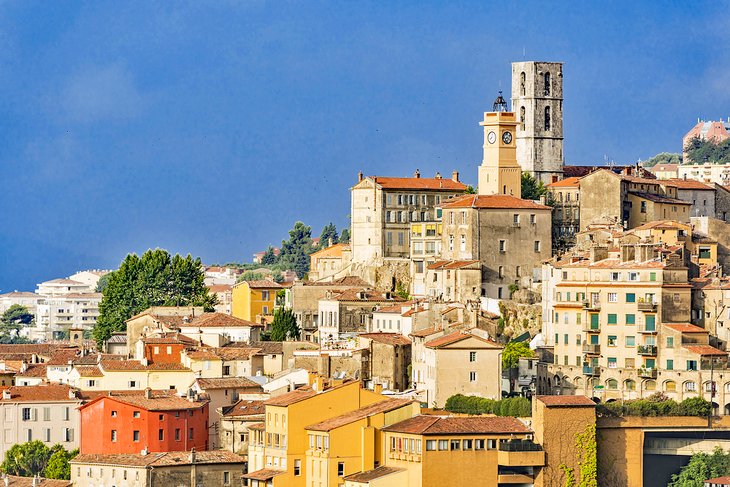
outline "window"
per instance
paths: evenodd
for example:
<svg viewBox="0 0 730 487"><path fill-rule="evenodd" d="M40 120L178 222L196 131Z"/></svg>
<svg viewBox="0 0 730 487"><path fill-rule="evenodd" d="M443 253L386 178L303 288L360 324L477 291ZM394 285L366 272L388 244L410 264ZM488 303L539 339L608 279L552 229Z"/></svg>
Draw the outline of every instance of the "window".
<svg viewBox="0 0 730 487"><path fill-rule="evenodd" d="M134 411L133 413L133 417L136 418L140 418L140 411Z"/></svg>
<svg viewBox="0 0 730 487"><path fill-rule="evenodd" d="M569 344L569 336L568 334L564 334L564 344L567 345Z"/></svg>
<svg viewBox="0 0 730 487"><path fill-rule="evenodd" d="M646 201L641 201L640 204L640 211L641 213L645 213L647 212Z"/></svg>
<svg viewBox="0 0 730 487"><path fill-rule="evenodd" d="M636 385L635 381L629 379L625 381L624 382L624 389L626 390L633 391L636 389Z"/></svg>
<svg viewBox="0 0 730 487"><path fill-rule="evenodd" d="M46 442L50 442L51 440L51 432L50 428L45 428L44 431L44 441Z"/></svg>
<svg viewBox="0 0 730 487"><path fill-rule="evenodd" d="M617 359L614 357L608 357L608 368L613 369L617 368Z"/></svg>
<svg viewBox="0 0 730 487"><path fill-rule="evenodd" d="M668 336L670 337L666 337L666 347L669 348L674 348L674 337Z"/></svg>
<svg viewBox="0 0 730 487"><path fill-rule="evenodd" d="M437 441L435 440L426 440L426 451L435 451L437 447Z"/></svg>
<svg viewBox="0 0 730 487"><path fill-rule="evenodd" d="M697 390L697 386L695 382L693 381L688 381L684 383L684 391L688 392L692 392Z"/></svg>
<svg viewBox="0 0 730 487"><path fill-rule="evenodd" d="M506 240L499 240L499 252L505 252L506 250Z"/></svg>
<svg viewBox="0 0 730 487"><path fill-rule="evenodd" d="M639 273L637 272L629 272L629 281L639 281Z"/></svg>
<svg viewBox="0 0 730 487"><path fill-rule="evenodd" d="M634 347L635 345L635 337L633 336L626 336L625 338L625 342L627 347Z"/></svg>
<svg viewBox="0 0 730 487"><path fill-rule="evenodd" d="M65 421L69 421L70 419L70 407L66 406L68 407L64 407L63 412L63 420Z"/></svg>
<svg viewBox="0 0 730 487"><path fill-rule="evenodd" d="M30 421L31 419L31 408L23 408L22 411L22 417L23 421Z"/></svg>
<svg viewBox="0 0 730 487"><path fill-rule="evenodd" d="M609 335L608 338L608 346L611 347L616 347L617 345L617 336L613 335Z"/></svg>
<svg viewBox="0 0 730 487"><path fill-rule="evenodd" d="M222 374L226 376L230 375L230 366L226 365L222 367Z"/></svg>
<svg viewBox="0 0 730 487"><path fill-rule="evenodd" d="M635 368L635 359L633 358L626 358L625 361L625 368L631 369Z"/></svg>
<svg viewBox="0 0 730 487"><path fill-rule="evenodd" d="M620 273L618 272L613 272L609 273L609 280L612 281L619 281L620 279Z"/></svg>
<svg viewBox="0 0 730 487"><path fill-rule="evenodd" d="M163 441L164 439L164 431L163 429L159 429L158 432L158 439L159 441Z"/></svg>
<svg viewBox="0 0 730 487"><path fill-rule="evenodd" d="M136 386L136 381L132 380L131 380L129 381L128 382L128 388L135 388Z"/></svg>
<svg viewBox="0 0 730 487"><path fill-rule="evenodd" d="M140 438L140 431L138 430L134 430L133 433L133 441L135 442L139 442Z"/></svg>
<svg viewBox="0 0 730 487"><path fill-rule="evenodd" d="M230 472L226 471L224 471L223 474L223 484L225 485L229 485L230 483Z"/></svg>
<svg viewBox="0 0 730 487"><path fill-rule="evenodd" d="M699 247L699 258L702 259L710 259L711 257L711 251L710 247L701 247L703 246Z"/></svg>
<svg viewBox="0 0 730 487"><path fill-rule="evenodd" d="M534 251L536 252L540 252L541 250L541 242L539 241L534 241Z"/></svg>
<svg viewBox="0 0 730 487"><path fill-rule="evenodd" d="M475 450L484 450L485 448L485 440L483 439L478 439L474 440L474 446Z"/></svg>
<svg viewBox="0 0 730 487"><path fill-rule="evenodd" d="M613 325L617 324L617 314L613 313L609 313L607 316L607 322L609 325Z"/></svg>
<svg viewBox="0 0 730 487"><path fill-rule="evenodd" d="M497 440L495 439L488 439L487 442L487 449L491 449L490 450L498 448L497 447Z"/></svg>
<svg viewBox="0 0 730 487"><path fill-rule="evenodd" d="M515 267L515 273L516 277L521 277L521 265L520 267L519 265Z"/></svg>
<svg viewBox="0 0 730 487"><path fill-rule="evenodd" d="M614 303L618 302L617 295L618 294L614 292L610 292L609 294L608 292L608 302L613 303Z"/></svg>
<svg viewBox="0 0 730 487"><path fill-rule="evenodd" d="M666 362L666 370L673 370L673 360L671 359L667 359Z"/></svg>
<svg viewBox="0 0 730 487"><path fill-rule="evenodd" d="M656 281L656 272L651 272L650 275L650 281Z"/></svg>
<svg viewBox="0 0 730 487"><path fill-rule="evenodd" d="M535 214L531 214L530 217L530 223L531 225L535 225L536 223L536 216Z"/></svg>
<svg viewBox="0 0 730 487"><path fill-rule="evenodd" d="M454 237L453 235L449 235L449 250L452 251L453 251L454 247Z"/></svg>
<svg viewBox="0 0 730 487"><path fill-rule="evenodd" d="M443 451L448 450L448 440L438 440L438 449L439 451Z"/></svg>
<svg viewBox="0 0 730 487"><path fill-rule="evenodd" d="M502 266L498 266L498 276L499 278L503 278L504 276L504 267Z"/></svg>
<svg viewBox="0 0 730 487"><path fill-rule="evenodd" d="M189 428L189 440L193 440L194 438L194 428L190 427L192 428Z"/></svg>
<svg viewBox="0 0 730 487"><path fill-rule="evenodd" d="M64 431L64 441L67 442L73 442L74 440L74 432L73 428L65 428Z"/></svg>
<svg viewBox="0 0 730 487"><path fill-rule="evenodd" d="M176 428L175 431L174 435L175 441L181 441L181 432L180 428Z"/></svg>
<svg viewBox="0 0 730 487"><path fill-rule="evenodd" d="M261 291L262 300L264 301L268 301L270 298L270 293L268 290L265 290Z"/></svg>
<svg viewBox="0 0 730 487"><path fill-rule="evenodd" d="M580 334L576 334L576 345L580 345L582 341L582 335Z"/></svg>
<svg viewBox="0 0 730 487"><path fill-rule="evenodd" d="M626 314L625 317L625 321L627 325L634 325L635 323L635 314Z"/></svg>
<svg viewBox="0 0 730 487"><path fill-rule="evenodd" d="M451 440L450 443L450 449L451 451L455 451L460 450L461 441L459 440Z"/></svg>
<svg viewBox="0 0 730 487"><path fill-rule="evenodd" d="M520 222L520 215L518 214L513 214L513 222L514 226L519 226Z"/></svg>
<svg viewBox="0 0 730 487"><path fill-rule="evenodd" d="M687 365L686 369L689 371L696 371L697 369L697 361L695 360L687 360Z"/></svg>
<svg viewBox="0 0 730 487"><path fill-rule="evenodd" d="M111 440L112 442L116 442L117 440L117 431L115 430L111 430Z"/></svg>
<svg viewBox="0 0 730 487"><path fill-rule="evenodd" d="M466 236L462 234L460 237L460 250L461 252L465 252L466 250Z"/></svg>
<svg viewBox="0 0 730 487"><path fill-rule="evenodd" d="M477 353L474 351L470 351L469 354L469 361L472 362L476 362L477 357Z"/></svg>
<svg viewBox="0 0 730 487"><path fill-rule="evenodd" d="M469 379L471 383L476 382L477 378L477 374L475 371L471 371L469 374Z"/></svg>
<svg viewBox="0 0 730 487"><path fill-rule="evenodd" d="M635 293L626 293L626 303L633 303L636 301L636 297Z"/></svg>
<svg viewBox="0 0 730 487"><path fill-rule="evenodd" d="M111 417L117 417L118 413L117 411L113 410L111 412Z"/></svg>
<svg viewBox="0 0 730 487"><path fill-rule="evenodd" d="M618 384L617 380L613 379L609 379L606 383L607 388L611 390L615 390L618 389Z"/></svg>
<svg viewBox="0 0 730 487"><path fill-rule="evenodd" d="M551 92L551 76L550 72L546 72L544 75L544 94L545 96L549 96Z"/></svg>
<svg viewBox="0 0 730 487"><path fill-rule="evenodd" d="M51 417L51 412L50 407L44 407L43 410L43 420L46 421L50 421Z"/></svg>

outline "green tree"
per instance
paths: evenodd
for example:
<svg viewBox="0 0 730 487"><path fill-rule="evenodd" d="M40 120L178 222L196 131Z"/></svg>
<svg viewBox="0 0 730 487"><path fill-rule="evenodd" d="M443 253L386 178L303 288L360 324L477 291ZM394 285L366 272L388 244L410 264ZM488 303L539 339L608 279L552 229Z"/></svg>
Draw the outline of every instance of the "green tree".
<svg viewBox="0 0 730 487"><path fill-rule="evenodd" d="M274 251L274 249L270 244L262 257L261 262L262 265L272 265L276 263L278 259Z"/></svg>
<svg viewBox="0 0 730 487"><path fill-rule="evenodd" d="M338 243L338 235L336 226L331 222L325 225L320 235L319 248L323 249Z"/></svg>
<svg viewBox="0 0 730 487"><path fill-rule="evenodd" d="M95 291L101 293L102 293L108 284L111 272L106 274L102 275L97 283L97 285Z"/></svg>
<svg viewBox="0 0 730 487"><path fill-rule="evenodd" d="M465 191L465 194L476 194L476 190L473 185L468 185Z"/></svg>
<svg viewBox="0 0 730 487"><path fill-rule="evenodd" d="M702 453L697 453L692 456L688 464L682 468L679 474L672 475L672 479L668 487L704 487L704 480L730 474L730 454L726 453L720 447L716 447L712 454Z"/></svg>
<svg viewBox="0 0 730 487"><path fill-rule="evenodd" d="M134 315L152 306L203 306L206 311L212 311L216 301L215 295L210 293L204 282L204 273L200 258L193 259L189 254L185 257L178 255L172 256L165 250L158 249L147 251L140 257L135 254L128 254L118 269L110 274L108 285L104 290L99 308L100 314L92 334L100 347L114 331L125 331L125 321Z"/></svg>
<svg viewBox="0 0 730 487"><path fill-rule="evenodd" d="M292 309L279 307L275 310L271 328L270 341L283 341L287 339L298 339L300 336L300 329L296 322L296 318Z"/></svg>
<svg viewBox="0 0 730 487"><path fill-rule="evenodd" d="M282 246L280 254L280 261L285 265L296 272L298 278L302 279L309 272L310 260L309 256L313 250L311 234L311 228L300 221L299 220L289 232L290 239L286 241L282 241Z"/></svg>
<svg viewBox="0 0 730 487"><path fill-rule="evenodd" d="M350 232L349 228L344 228L341 233L339 240L340 243L349 243L350 241Z"/></svg>
<svg viewBox="0 0 730 487"><path fill-rule="evenodd" d="M0 319L0 335L9 338L16 337L23 326L31 326L34 321L34 316L26 307L16 304L14 304L5 311Z"/></svg>
<svg viewBox="0 0 730 487"><path fill-rule="evenodd" d="M400 297L408 301L411 297L409 293L407 288L405 286L400 280L396 284L395 294Z"/></svg>
<svg viewBox="0 0 730 487"><path fill-rule="evenodd" d="M523 172L521 178L521 195L522 199L531 200L537 200L547 192L547 189L542 181L537 180L527 172Z"/></svg>
<svg viewBox="0 0 730 487"><path fill-rule="evenodd" d="M70 461L79 453L78 449L68 451L58 445L56 445L50 449L53 452L49 458L47 465L44 471L44 477L51 479L70 480Z"/></svg>
<svg viewBox="0 0 730 487"><path fill-rule="evenodd" d="M646 160L641 162L642 167L647 168L653 167L658 164L682 164L682 154L676 153L662 152Z"/></svg>
<svg viewBox="0 0 730 487"><path fill-rule="evenodd" d="M720 142L713 140L706 140L699 137L694 137L689 140L684 149L687 157L686 163L694 163L699 164L703 163L724 164L730 163L730 138Z"/></svg>
<svg viewBox="0 0 730 487"><path fill-rule="evenodd" d="M4 460L0 468L7 474L27 477L31 477L37 475L42 475L53 452L42 441L37 440L26 443L15 444L6 452Z"/></svg>
<svg viewBox="0 0 730 487"><path fill-rule="evenodd" d="M533 351L529 348L529 344L526 342L510 342L505 347L502 353L502 366L503 370L509 371L510 393L514 392L514 387L517 379L519 363L519 358L529 358L534 356Z"/></svg>
<svg viewBox="0 0 730 487"><path fill-rule="evenodd" d="M237 282L249 281L266 280L269 276L263 273L251 271L245 271L238 277Z"/></svg>

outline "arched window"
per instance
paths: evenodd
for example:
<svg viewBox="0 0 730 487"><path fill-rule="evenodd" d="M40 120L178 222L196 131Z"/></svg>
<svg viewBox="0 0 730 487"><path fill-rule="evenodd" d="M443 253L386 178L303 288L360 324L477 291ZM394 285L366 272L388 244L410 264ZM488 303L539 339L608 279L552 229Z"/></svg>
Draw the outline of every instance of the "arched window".
<svg viewBox="0 0 730 487"><path fill-rule="evenodd" d="M524 129L525 119L525 112L526 114L525 108L526 107L522 106L520 108L520 121L523 125L522 129Z"/></svg>
<svg viewBox="0 0 730 487"><path fill-rule="evenodd" d="M644 390L649 391L655 391L656 389L656 381L652 380L648 380L644 382Z"/></svg>
<svg viewBox="0 0 730 487"><path fill-rule="evenodd" d="M525 96L526 92L525 84L526 80L526 77L525 72L521 72L520 79L520 92L521 96Z"/></svg>
<svg viewBox="0 0 730 487"><path fill-rule="evenodd" d="M583 381L582 377L575 377L574 382L575 389L576 388L582 388L583 386Z"/></svg>
<svg viewBox="0 0 730 487"><path fill-rule="evenodd" d="M550 72L546 72L544 75L544 95L549 96L551 91L551 77Z"/></svg>
<svg viewBox="0 0 730 487"><path fill-rule="evenodd" d="M676 392L676 382L675 382L671 380L668 380L664 382L664 391L669 392Z"/></svg>
<svg viewBox="0 0 730 487"><path fill-rule="evenodd" d="M549 107L545 107L544 118L544 130L546 131L550 131L551 129L551 116L550 107L548 106Z"/></svg>
<svg viewBox="0 0 730 487"><path fill-rule="evenodd" d="M697 390L697 384L693 381L687 381L683 383L683 390L686 392L696 392Z"/></svg>
<svg viewBox="0 0 730 487"><path fill-rule="evenodd" d="M631 380L632 379L628 379L624 381L624 389L629 391L633 391L636 389L635 385L635 381Z"/></svg>
<svg viewBox="0 0 730 487"><path fill-rule="evenodd" d="M607 388L611 390L615 390L619 387L618 386L617 380L613 379L608 379L606 383Z"/></svg>

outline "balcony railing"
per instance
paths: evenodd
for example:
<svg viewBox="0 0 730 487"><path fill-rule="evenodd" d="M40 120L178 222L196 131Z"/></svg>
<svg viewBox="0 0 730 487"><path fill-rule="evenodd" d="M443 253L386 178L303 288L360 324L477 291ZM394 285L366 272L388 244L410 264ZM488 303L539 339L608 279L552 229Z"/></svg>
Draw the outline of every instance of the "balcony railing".
<svg viewBox="0 0 730 487"><path fill-rule="evenodd" d="M657 354L657 346L653 345L641 345L637 347L637 351L639 355L652 356L656 356Z"/></svg>
<svg viewBox="0 0 730 487"><path fill-rule="evenodd" d="M599 310L601 309L601 305L600 300L585 300L584 299L583 304L584 309L589 310Z"/></svg>
<svg viewBox="0 0 730 487"><path fill-rule="evenodd" d="M599 333L601 328L600 324L598 323L594 323L596 324L585 324L583 327L583 332L588 333Z"/></svg>
<svg viewBox="0 0 730 487"><path fill-rule="evenodd" d="M530 440L523 440L502 440L499 442L498 449L501 451L508 451L512 452L525 451L542 451L542 447L541 445Z"/></svg>
<svg viewBox="0 0 730 487"><path fill-rule="evenodd" d="M638 302L637 305L638 310L644 312L651 312L656 311L657 307L657 303L653 302Z"/></svg>
<svg viewBox="0 0 730 487"><path fill-rule="evenodd" d="M587 366L583 366L583 374L589 376L599 376L600 374L600 367L598 366L591 366L585 365Z"/></svg>
<svg viewBox="0 0 730 487"><path fill-rule="evenodd" d="M644 325L639 327L638 331L639 333L648 334L656 334L657 330L656 325Z"/></svg>
<svg viewBox="0 0 730 487"><path fill-rule="evenodd" d="M599 355L600 353L600 344L583 343L583 352L584 354L593 355Z"/></svg>
<svg viewBox="0 0 730 487"><path fill-rule="evenodd" d="M638 373L639 377L645 378L656 379L657 377L657 369L649 368L640 368L639 370L638 368Z"/></svg>

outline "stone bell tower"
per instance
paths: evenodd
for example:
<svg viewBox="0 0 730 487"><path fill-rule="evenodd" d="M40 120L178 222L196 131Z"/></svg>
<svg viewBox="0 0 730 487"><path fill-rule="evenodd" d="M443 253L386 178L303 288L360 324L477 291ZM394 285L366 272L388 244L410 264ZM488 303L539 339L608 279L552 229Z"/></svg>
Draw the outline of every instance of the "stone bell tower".
<svg viewBox="0 0 730 487"><path fill-rule="evenodd" d="M522 169L547 184L563 178L564 155L563 150L563 75L562 62L512 62L512 110L516 113L520 123L517 128L516 140L517 146L517 159Z"/></svg>

